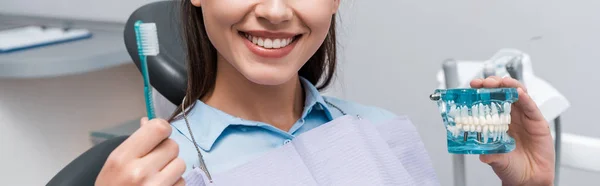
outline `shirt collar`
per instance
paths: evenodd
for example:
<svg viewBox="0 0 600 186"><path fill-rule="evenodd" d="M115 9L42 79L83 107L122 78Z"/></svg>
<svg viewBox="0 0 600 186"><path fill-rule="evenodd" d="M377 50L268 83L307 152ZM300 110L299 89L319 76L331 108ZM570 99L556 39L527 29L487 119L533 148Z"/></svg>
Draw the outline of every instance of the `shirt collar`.
<svg viewBox="0 0 600 186"><path fill-rule="evenodd" d="M194 106L186 115L195 139L199 147L206 151L210 151L216 141L226 128L231 125L258 126L259 122L245 120L228 114L222 111L210 106L199 100L197 100ZM324 111L328 119L332 120L333 116L328 106L323 97L314 85L304 78L299 77L305 92L305 104L301 118L305 118L315 109ZM185 121L182 119L173 123L176 129L191 140Z"/></svg>
<svg viewBox="0 0 600 186"><path fill-rule="evenodd" d="M302 84L303 88L305 92L305 105L302 116L301 118L305 118L312 110L313 109L323 110L330 121L331 120L333 119L332 114L327 104L327 103L321 94L318 90L311 82L306 79L300 76L300 80Z"/></svg>

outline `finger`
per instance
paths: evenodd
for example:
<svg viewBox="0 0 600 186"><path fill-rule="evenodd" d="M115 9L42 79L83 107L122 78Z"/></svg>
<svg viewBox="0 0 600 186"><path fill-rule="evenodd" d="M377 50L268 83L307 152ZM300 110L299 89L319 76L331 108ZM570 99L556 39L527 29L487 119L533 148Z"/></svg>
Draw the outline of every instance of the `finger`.
<svg viewBox="0 0 600 186"><path fill-rule="evenodd" d="M488 88L495 88L500 87L501 83L501 78L496 76L491 76L483 80L483 87Z"/></svg>
<svg viewBox="0 0 600 186"><path fill-rule="evenodd" d="M515 79L508 77L506 77L501 80L502 83L501 83L503 87L521 88L527 93L527 89L526 88L522 83Z"/></svg>
<svg viewBox="0 0 600 186"><path fill-rule="evenodd" d="M171 127L165 120L161 119L152 119L137 130L114 151L128 158L137 158L145 156L148 153L171 134Z"/></svg>
<svg viewBox="0 0 600 186"><path fill-rule="evenodd" d="M515 103L516 106L520 108L524 115L528 118L532 120L540 121L541 120L545 120L542 114L538 108L537 105L527 93L521 88L517 88L518 95L518 99Z"/></svg>
<svg viewBox="0 0 600 186"><path fill-rule="evenodd" d="M483 79L477 78L479 79L475 79L470 82L470 86L473 88L482 88L483 86Z"/></svg>
<svg viewBox="0 0 600 186"><path fill-rule="evenodd" d="M174 159L157 174L152 177L150 181L152 183L149 185L173 185L181 179L186 167L185 163L182 159L178 158L177 158L175 159Z"/></svg>
<svg viewBox="0 0 600 186"><path fill-rule="evenodd" d="M173 185L176 186L185 186L186 184L184 179L182 178L181 178Z"/></svg>
<svg viewBox="0 0 600 186"><path fill-rule="evenodd" d="M146 124L149 120L148 121L148 117L142 117L140 121L140 126L142 126Z"/></svg>
<svg viewBox="0 0 600 186"><path fill-rule="evenodd" d="M163 169L169 163L174 159L177 158L178 152L179 154L179 149L178 144L174 141L170 139L166 139L161 142L157 147L145 156L140 160L143 165L148 167L151 170L157 172Z"/></svg>
<svg viewBox="0 0 600 186"><path fill-rule="evenodd" d="M508 156L505 154L485 154L479 156L480 161L489 165L496 171L497 170L505 170L509 163L509 156Z"/></svg>

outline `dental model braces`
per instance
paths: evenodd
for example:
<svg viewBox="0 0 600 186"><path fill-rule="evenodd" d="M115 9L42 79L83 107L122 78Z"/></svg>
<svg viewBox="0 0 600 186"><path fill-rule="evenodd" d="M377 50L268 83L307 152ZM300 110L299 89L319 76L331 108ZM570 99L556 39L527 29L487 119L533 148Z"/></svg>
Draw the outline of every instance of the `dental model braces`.
<svg viewBox="0 0 600 186"><path fill-rule="evenodd" d="M470 154L485 154L511 152L514 148L514 139L508 135L508 132L511 121L511 105L518 100L518 94L516 88L495 88L491 89L438 89L430 97L432 100L437 101L438 106L447 131L449 153Z"/></svg>

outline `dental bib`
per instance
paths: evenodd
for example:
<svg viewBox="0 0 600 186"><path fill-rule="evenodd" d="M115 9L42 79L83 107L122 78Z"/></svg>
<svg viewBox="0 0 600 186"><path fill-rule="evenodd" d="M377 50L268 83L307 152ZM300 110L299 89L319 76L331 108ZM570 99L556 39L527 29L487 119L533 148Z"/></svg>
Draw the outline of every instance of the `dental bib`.
<svg viewBox="0 0 600 186"><path fill-rule="evenodd" d="M483 88L479 89L468 88L464 89L438 89L429 97L433 100L436 101L445 127L447 132L447 145L449 153L458 154L494 154L511 152L515 147L515 140L508 133L511 121L511 105L518 100L518 91L514 88L493 88L489 89Z"/></svg>
<svg viewBox="0 0 600 186"><path fill-rule="evenodd" d="M273 150L254 160L228 171L212 175L212 182L208 182L207 176L200 169L196 168L184 175L187 185L202 186L277 185L304 185L308 186L327 185L434 185L440 185L436 176L431 162L416 130L408 118L400 116L381 123L374 123L347 114L298 136L291 142L277 149Z"/></svg>

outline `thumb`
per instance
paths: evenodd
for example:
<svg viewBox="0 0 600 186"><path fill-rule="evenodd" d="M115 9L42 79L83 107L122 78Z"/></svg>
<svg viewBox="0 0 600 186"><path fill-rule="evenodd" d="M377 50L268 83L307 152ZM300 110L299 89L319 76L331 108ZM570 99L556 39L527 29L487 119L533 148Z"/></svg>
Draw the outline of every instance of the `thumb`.
<svg viewBox="0 0 600 186"><path fill-rule="evenodd" d="M519 98L519 99L515 104L518 108L519 106L527 118L537 121L541 120L545 120L544 117L534 101L531 97L527 92L521 88L518 88L517 90Z"/></svg>
<svg viewBox="0 0 600 186"><path fill-rule="evenodd" d="M489 165L497 172L502 172L508 169L509 161L508 158L510 157L505 154L485 154L479 156L480 161Z"/></svg>

